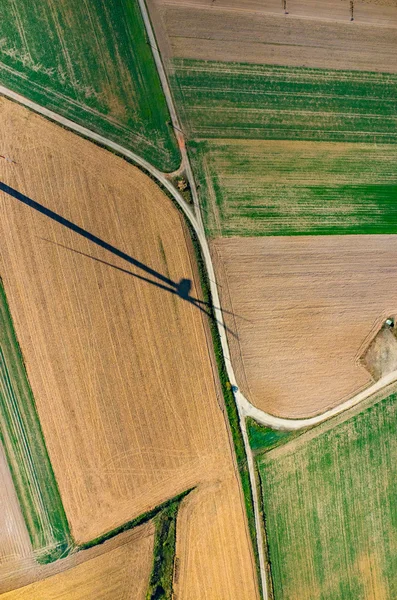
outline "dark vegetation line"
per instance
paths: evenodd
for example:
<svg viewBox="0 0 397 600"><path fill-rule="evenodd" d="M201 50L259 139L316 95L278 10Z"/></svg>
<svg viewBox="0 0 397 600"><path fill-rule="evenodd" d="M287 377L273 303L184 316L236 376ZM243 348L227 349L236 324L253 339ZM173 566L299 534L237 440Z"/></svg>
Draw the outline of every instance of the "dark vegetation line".
<svg viewBox="0 0 397 600"><path fill-rule="evenodd" d="M15 488L36 558L41 563L48 563L66 556L73 548L71 533L47 450L32 391L29 383L21 350L16 335L7 301L3 284L0 277L0 413L1 417L0 440L3 445Z"/></svg>
<svg viewBox="0 0 397 600"><path fill-rule="evenodd" d="M169 503L162 511L158 513L154 519L156 529L155 534L153 567L150 578L146 600L172 600L176 543L176 535L177 517L180 504L186 493Z"/></svg>

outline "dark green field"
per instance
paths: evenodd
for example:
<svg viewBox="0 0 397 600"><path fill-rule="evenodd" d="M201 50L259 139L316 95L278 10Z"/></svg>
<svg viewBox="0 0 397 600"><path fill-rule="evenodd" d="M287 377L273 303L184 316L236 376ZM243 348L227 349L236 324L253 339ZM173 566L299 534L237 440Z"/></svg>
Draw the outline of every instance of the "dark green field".
<svg viewBox="0 0 397 600"><path fill-rule="evenodd" d="M175 71L173 82L189 135L194 138L221 138L278 139L328 141L348 141L397 143L397 75L375 73L272 66L176 59L174 63Z"/></svg>
<svg viewBox="0 0 397 600"><path fill-rule="evenodd" d="M43 563L50 562L64 555L70 550L72 542L69 527L47 452L36 410L35 403L27 377L22 355L16 338L2 283L0 279L0 412L1 418L0 439L3 444L20 504L35 553L38 560Z"/></svg>
<svg viewBox="0 0 397 600"><path fill-rule="evenodd" d="M92 2L40 0L33 2L29 0L3 0L0 4L0 83L38 103L129 148L164 171L173 171L179 166L180 158L175 136L167 122L170 118L150 47L146 40L141 14L136 0L96 0Z"/></svg>
<svg viewBox="0 0 397 600"><path fill-rule="evenodd" d="M397 596L397 450L397 396L395 392L349 417L340 417L258 457L268 544L275 600L395 600Z"/></svg>
<svg viewBox="0 0 397 600"><path fill-rule="evenodd" d="M222 235L226 236L363 234L386 234L397 233L397 144L381 144L343 143L211 139L198 142L190 142L189 148L200 191L205 224L208 234L212 236Z"/></svg>

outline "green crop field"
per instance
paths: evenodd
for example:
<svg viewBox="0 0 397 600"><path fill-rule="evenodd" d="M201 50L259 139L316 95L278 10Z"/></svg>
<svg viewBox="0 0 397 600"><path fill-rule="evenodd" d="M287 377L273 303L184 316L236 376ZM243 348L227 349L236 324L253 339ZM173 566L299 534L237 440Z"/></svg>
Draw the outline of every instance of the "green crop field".
<svg viewBox="0 0 397 600"><path fill-rule="evenodd" d="M209 235L239 236L321 234L372 234L397 233L397 145L391 144L241 140L215 139L189 143L189 149L198 183L206 228Z"/></svg>
<svg viewBox="0 0 397 600"><path fill-rule="evenodd" d="M397 464L395 458L397 454L397 395L394 391L385 398L379 397L373 405L327 423L284 445L260 455L257 459L261 483L269 553L275 600L394 600L397 596Z"/></svg>
<svg viewBox="0 0 397 600"><path fill-rule="evenodd" d="M376 73L300 68L176 59L174 63L175 72L172 81L182 111L184 124L191 138L235 138L331 141L349 141L397 143L397 75Z"/></svg>
<svg viewBox="0 0 397 600"><path fill-rule="evenodd" d="M29 384L21 352L15 334L3 286L0 279L0 412L1 418L0 439L4 446L16 490L36 557L41 562L50 562L66 554L72 545L69 527L47 452L36 410L34 399Z"/></svg>
<svg viewBox="0 0 397 600"><path fill-rule="evenodd" d="M0 83L38 103L127 147L165 171L173 171L179 166L180 158L175 136L168 122L170 118L150 47L146 40L143 22L137 0L97 0L93 2L40 0L3 0L0 4Z"/></svg>

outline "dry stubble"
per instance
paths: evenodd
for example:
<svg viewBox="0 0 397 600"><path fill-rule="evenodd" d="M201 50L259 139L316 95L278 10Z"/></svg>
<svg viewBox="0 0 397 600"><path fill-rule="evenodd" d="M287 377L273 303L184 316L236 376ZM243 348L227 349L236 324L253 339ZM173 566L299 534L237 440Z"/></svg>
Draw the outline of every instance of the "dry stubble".
<svg viewBox="0 0 397 600"><path fill-rule="evenodd" d="M43 600L59 600L63 599L84 600L145 600L153 561L154 528L151 524L129 533L118 546L90 559L75 567L53 576L1 595L2 600L32 600L33 598Z"/></svg>

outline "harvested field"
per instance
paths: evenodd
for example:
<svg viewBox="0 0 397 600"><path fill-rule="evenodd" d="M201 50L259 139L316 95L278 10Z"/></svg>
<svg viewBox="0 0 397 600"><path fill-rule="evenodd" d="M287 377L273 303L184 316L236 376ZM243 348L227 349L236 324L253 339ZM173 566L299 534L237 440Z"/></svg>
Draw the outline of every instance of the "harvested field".
<svg viewBox="0 0 397 600"><path fill-rule="evenodd" d="M229 138L278 139L383 143L397 143L397 76L392 74L285 67L182 59L175 59L173 63L175 70L172 80L188 135L194 138Z"/></svg>
<svg viewBox="0 0 397 600"><path fill-rule="evenodd" d="M171 202L150 179L131 165L6 100L0 100L1 152L16 162L0 161L0 204L2 249L0 259L1 273L52 464L75 542L83 543L113 529L194 485L231 477L235 469L220 396L211 366L212 343L207 336L207 318L192 300L201 294L192 245L181 217ZM232 546L223 548L225 560L232 560L237 544L246 560L235 571L235 580L255 577L242 505L237 502L229 516L246 535L228 541ZM210 566L213 557L209 552L204 558ZM236 498L239 490L238 479L234 480ZM221 583L226 575L218 573Z"/></svg>
<svg viewBox="0 0 397 600"><path fill-rule="evenodd" d="M145 600L153 558L153 525L148 525L123 537L123 541L116 547L100 553L80 564L63 572L2 595L2 600L30 600L34 599L47 600L69 599L78 600Z"/></svg>
<svg viewBox="0 0 397 600"><path fill-rule="evenodd" d="M229 600L233 599L250 600L257 597L256 586L249 572L255 568L254 564L247 570L240 569L242 564L249 565L250 558L247 554L248 534L242 526L242 512L237 480L235 474L225 472L223 477L201 486L185 498L179 509L177 531L177 563L174 588L176 598L194 600ZM233 548L233 553L225 552L225 548Z"/></svg>
<svg viewBox="0 0 397 600"><path fill-rule="evenodd" d="M162 48L166 56L206 60L247 62L251 63L389 72L397 72L397 6L395 2L364 2L354 1L354 24L350 21L351 15L350 1L285 0L288 15L284 15L283 0L238 0L151 0L151 13Z"/></svg>
<svg viewBox="0 0 397 600"><path fill-rule="evenodd" d="M227 325L237 333L238 340L229 335L233 364L243 392L255 406L275 415L287 417L304 417L317 414L335 406L369 385L372 379L358 359L387 317L397 312L397 236L319 236L252 238L217 238L211 243L220 287L221 306L235 315L223 314Z"/></svg>
<svg viewBox="0 0 397 600"><path fill-rule="evenodd" d="M200 186L200 193L207 232L210 236L297 235L308 234L397 233L397 178L395 167L397 156L397 144L376 144L242 140L223 140L219 139L189 143L196 176Z"/></svg>
<svg viewBox="0 0 397 600"><path fill-rule="evenodd" d="M94 2L39 0L33 4L28 0L2 0L0 7L0 73L2 84L20 93L34 101L129 148L165 171L172 171L179 166L180 156L175 136L167 123L170 117L151 51L146 39L143 22L137 0L101 0Z"/></svg>
<svg viewBox="0 0 397 600"><path fill-rule="evenodd" d="M396 596L397 541L396 530L396 463L397 441L395 425L397 414L397 396L395 388L374 399L375 403L360 411L358 406L354 412L318 427L281 447L263 454L258 460L262 489L275 600L311 600L315 598L363 600L394 600Z"/></svg>

